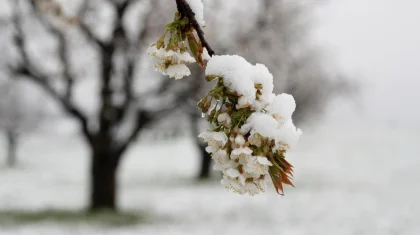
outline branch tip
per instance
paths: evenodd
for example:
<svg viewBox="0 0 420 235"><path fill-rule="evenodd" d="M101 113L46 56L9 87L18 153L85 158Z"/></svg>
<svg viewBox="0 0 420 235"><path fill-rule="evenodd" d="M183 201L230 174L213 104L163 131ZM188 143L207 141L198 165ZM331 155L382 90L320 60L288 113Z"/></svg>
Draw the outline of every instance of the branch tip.
<svg viewBox="0 0 420 235"><path fill-rule="evenodd" d="M195 16L196 15L189 5L186 1L187 0L176 0L177 7L178 11L181 15L181 17L187 17L191 25L196 31L199 38L202 44L207 50L209 55L211 56L216 55L214 51L206 40L204 36L204 33L200 25L196 19Z"/></svg>

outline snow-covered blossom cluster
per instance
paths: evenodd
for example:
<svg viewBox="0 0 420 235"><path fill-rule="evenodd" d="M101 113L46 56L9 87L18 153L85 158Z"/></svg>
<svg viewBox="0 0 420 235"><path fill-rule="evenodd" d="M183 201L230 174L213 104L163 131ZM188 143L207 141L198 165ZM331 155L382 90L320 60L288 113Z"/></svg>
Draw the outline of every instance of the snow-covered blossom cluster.
<svg viewBox="0 0 420 235"><path fill-rule="evenodd" d="M222 184L237 193L255 195L265 191L267 187L266 183L270 177L278 193L283 193L283 184L293 185L291 181L293 174L292 166L286 159L286 154L298 141L301 131L294 126L292 119L292 115L296 108L295 99L289 94L274 95L273 76L265 66L261 64L252 65L243 58L236 55L209 56L206 49L201 41L202 37L196 38L193 28L188 17L181 17L181 13L176 13L174 21L166 26L167 30L163 36L148 49L148 53L154 57L154 65L155 69L165 75L178 79L191 74L186 64L196 62L204 68L206 66L206 81L217 81L216 86L197 104L214 128L199 135L208 145L206 151L212 154L215 164L214 169L223 172ZM197 11L192 21L204 26L203 5L201 0L186 0L192 10ZM204 60L209 60L206 65Z"/></svg>
<svg viewBox="0 0 420 235"><path fill-rule="evenodd" d="M216 163L214 169L222 171L224 176L222 182L226 187L238 193L254 195L266 190L266 181L270 175L278 192L283 193L283 183L291 185L292 167L285 159L286 152L295 145L301 133L293 124L292 115L296 107L296 103L291 95L285 94L277 95L273 94L273 76L263 64L250 65L244 58L235 55L213 56L207 64L206 75L208 81L217 80L217 86L205 97L198 104L203 113L207 113L208 121L216 127L198 136L209 144L206 150L211 153Z"/></svg>
<svg viewBox="0 0 420 235"><path fill-rule="evenodd" d="M186 17L181 17L180 13L177 12L173 21L166 26L166 31L159 40L148 48L147 53L153 57L155 70L172 78L180 79L191 74L190 70L187 66L187 64L196 62L204 68L204 60L209 59L209 56L207 51L202 45L201 41L196 38L189 21ZM198 22L204 26L203 3L199 0L188 0L192 9L195 9L200 13L196 14Z"/></svg>

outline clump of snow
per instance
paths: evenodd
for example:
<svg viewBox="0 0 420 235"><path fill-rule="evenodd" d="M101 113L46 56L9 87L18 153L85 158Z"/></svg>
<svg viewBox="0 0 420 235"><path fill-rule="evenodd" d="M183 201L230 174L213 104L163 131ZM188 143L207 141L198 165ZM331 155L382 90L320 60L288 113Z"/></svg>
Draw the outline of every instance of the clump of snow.
<svg viewBox="0 0 420 235"><path fill-rule="evenodd" d="M282 94L275 97L274 97L273 101L268 105L267 109L271 115L273 115L277 118L283 118L284 122L286 122L290 119L291 119L292 115L296 108L296 103L292 95L286 94Z"/></svg>
<svg viewBox="0 0 420 235"><path fill-rule="evenodd" d="M252 65L242 57L235 55L223 55L221 56L214 56L209 59L206 70L206 75L215 75L223 77L225 85L242 96L238 103L237 109L253 106L254 109L259 110L272 101L275 96L273 92L274 87L273 82L273 76L265 65L261 64ZM258 100L256 96L257 91L257 87L260 93Z"/></svg>
<svg viewBox="0 0 420 235"><path fill-rule="evenodd" d="M290 148L296 144L302 132L301 130L296 128L291 119L285 123L282 122L283 119L277 120L272 116L268 114L264 113L255 112L248 118L246 124L242 126L241 131L242 133L246 133L250 132L251 135L256 135L264 137L270 140L274 140L277 147L276 149L290 150Z"/></svg>
<svg viewBox="0 0 420 235"><path fill-rule="evenodd" d="M272 139L275 139L277 135L276 131L278 127L278 123L276 119L275 119L270 115L263 113L259 112L255 112L248 118L246 124L242 126L241 131L244 134L250 132L248 131L252 131L252 135L254 133L258 133L262 136Z"/></svg>
<svg viewBox="0 0 420 235"><path fill-rule="evenodd" d="M251 78L252 69L252 65L249 63L242 57L235 55L225 55L221 56L213 56L208 62L206 70L206 75L215 75L220 76L224 78L224 84L229 88L234 91L243 96L250 101L255 100L256 96L256 90L254 86L254 83Z"/></svg>
<svg viewBox="0 0 420 235"><path fill-rule="evenodd" d="M262 64L256 64L253 68L253 72L251 75L251 80L256 84L261 84L262 86L261 93L262 91L261 100L270 103L274 96L273 91L274 87L273 82L273 75L271 74L266 66Z"/></svg>
<svg viewBox="0 0 420 235"><path fill-rule="evenodd" d="M204 6L202 0L186 0L186 1L190 6L192 10L195 14L195 17L197 21L201 26L205 26L204 13Z"/></svg>

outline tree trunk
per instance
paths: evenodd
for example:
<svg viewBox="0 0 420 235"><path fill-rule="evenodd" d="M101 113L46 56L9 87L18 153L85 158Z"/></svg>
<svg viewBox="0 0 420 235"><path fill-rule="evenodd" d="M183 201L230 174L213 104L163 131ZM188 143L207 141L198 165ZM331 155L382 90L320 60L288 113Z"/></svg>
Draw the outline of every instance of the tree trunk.
<svg viewBox="0 0 420 235"><path fill-rule="evenodd" d="M200 163L200 167L198 177L197 175L198 180L203 180L208 179L210 178L210 174L212 159L210 154L205 150L206 146L204 143L197 139L199 137L197 137L200 133L198 126L199 125L200 117L193 114L190 115L191 123L191 130L193 138L196 138L196 144L199 150Z"/></svg>
<svg viewBox="0 0 420 235"><path fill-rule="evenodd" d="M16 161L17 143L17 134L13 131L8 131L6 132L7 146L7 164L9 167L13 167L16 165L17 159Z"/></svg>
<svg viewBox="0 0 420 235"><path fill-rule="evenodd" d="M199 143L196 145L198 145L200 152L201 163L200 167L200 171L198 177L200 180L209 179L210 177L210 171L212 160L211 156L205 149L205 145Z"/></svg>
<svg viewBox="0 0 420 235"><path fill-rule="evenodd" d="M104 154L94 152L92 157L91 170L91 190L90 207L91 211L106 210L111 210L115 211L117 208L116 202L117 200L116 196L117 192L117 166L118 161L115 161L116 157L109 152Z"/></svg>

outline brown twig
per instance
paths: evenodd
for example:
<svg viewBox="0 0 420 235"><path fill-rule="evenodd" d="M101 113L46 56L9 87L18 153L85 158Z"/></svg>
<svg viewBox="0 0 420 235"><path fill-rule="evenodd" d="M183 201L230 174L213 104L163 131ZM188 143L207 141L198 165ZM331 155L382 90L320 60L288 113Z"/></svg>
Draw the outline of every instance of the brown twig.
<svg viewBox="0 0 420 235"><path fill-rule="evenodd" d="M205 39L203 30L202 30L200 25L197 21L195 17L195 14L188 3L184 0L176 0L177 7L178 11L181 15L181 17L187 17L192 27L195 29L202 44L207 50L210 56L216 55L214 51Z"/></svg>

